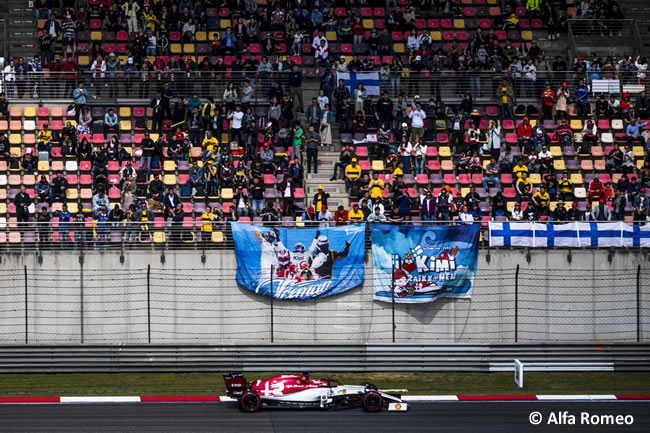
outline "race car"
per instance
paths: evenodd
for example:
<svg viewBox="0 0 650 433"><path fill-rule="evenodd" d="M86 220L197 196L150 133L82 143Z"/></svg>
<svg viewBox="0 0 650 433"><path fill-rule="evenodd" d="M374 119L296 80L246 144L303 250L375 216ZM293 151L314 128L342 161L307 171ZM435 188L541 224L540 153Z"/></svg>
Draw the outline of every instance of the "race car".
<svg viewBox="0 0 650 433"><path fill-rule="evenodd" d="M248 382L242 373L231 373L224 376L228 396L235 399L239 408L243 411L249 413L256 412L263 407L305 408L337 409L355 407L361 407L368 412L379 412L386 404L389 411L407 411L408 407L399 394L390 393L386 391L406 391L404 390L378 390L373 383L363 383L359 385L345 385L334 378L310 379L309 373L295 374L286 374L270 377L266 379Z"/></svg>

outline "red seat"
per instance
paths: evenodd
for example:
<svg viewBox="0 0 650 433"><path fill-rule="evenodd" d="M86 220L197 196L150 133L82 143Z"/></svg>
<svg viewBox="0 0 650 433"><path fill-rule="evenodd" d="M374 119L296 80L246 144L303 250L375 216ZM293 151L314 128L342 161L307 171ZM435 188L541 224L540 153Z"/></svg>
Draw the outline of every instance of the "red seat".
<svg viewBox="0 0 650 433"><path fill-rule="evenodd" d="M395 31L393 32L392 33L392 37L393 41L402 41L402 33L400 32Z"/></svg>
<svg viewBox="0 0 650 433"><path fill-rule="evenodd" d="M37 112L38 117L48 117L49 115L49 108L47 107L38 107Z"/></svg>
<svg viewBox="0 0 650 433"><path fill-rule="evenodd" d="M456 183L456 176L452 173L445 173L443 177L444 183L450 185L455 185Z"/></svg>
<svg viewBox="0 0 650 433"><path fill-rule="evenodd" d="M137 118L140 118L145 116L145 107L139 106L133 108L133 116Z"/></svg>
<svg viewBox="0 0 650 433"><path fill-rule="evenodd" d="M121 196L120 193L120 189L118 188L110 188L108 192L108 196L109 200L119 200Z"/></svg>
<svg viewBox="0 0 650 433"><path fill-rule="evenodd" d="M476 174L472 174L471 180L473 185L481 185L482 183L482 181L483 175L479 173L474 173Z"/></svg>
<svg viewBox="0 0 650 433"><path fill-rule="evenodd" d="M426 156L429 158L438 156L437 148L434 146L429 146L427 147Z"/></svg>
<svg viewBox="0 0 650 433"><path fill-rule="evenodd" d="M459 174L458 176L458 180L459 184L463 185L467 185L470 184L470 178L469 174Z"/></svg>
<svg viewBox="0 0 650 433"><path fill-rule="evenodd" d="M511 187L505 187L503 193L505 198L509 199L513 199L516 198L516 193L515 188Z"/></svg>
<svg viewBox="0 0 650 433"><path fill-rule="evenodd" d="M416 183L419 185L427 185L429 184L429 180L427 175L425 174L419 174L417 175L416 176Z"/></svg>
<svg viewBox="0 0 650 433"><path fill-rule="evenodd" d="M427 164L427 166L428 170L436 172L440 171L440 162L437 160L429 160Z"/></svg>
<svg viewBox="0 0 650 433"><path fill-rule="evenodd" d="M89 174L82 174L81 176L80 174L79 181L80 185L84 186L93 184L92 183L92 176Z"/></svg>
<svg viewBox="0 0 650 433"><path fill-rule="evenodd" d="M86 172L91 170L91 162L89 161L80 161L79 166L80 171L82 171Z"/></svg>
<svg viewBox="0 0 650 433"><path fill-rule="evenodd" d="M65 178L68 182L71 187L76 187L78 184L78 176L75 174L69 174L65 176Z"/></svg>
<svg viewBox="0 0 650 433"><path fill-rule="evenodd" d="M453 23L451 19L442 19L440 23L442 28L445 29L449 29L453 28Z"/></svg>
<svg viewBox="0 0 650 433"><path fill-rule="evenodd" d="M128 33L125 31L118 31L116 37L118 41L123 42L129 41L128 40Z"/></svg>
<svg viewBox="0 0 650 433"><path fill-rule="evenodd" d="M361 158L367 158L368 156L368 148L364 146L358 146L356 150L356 155Z"/></svg>
<svg viewBox="0 0 650 433"><path fill-rule="evenodd" d="M428 19L427 22L427 27L430 29L438 29L439 27L439 21L436 19Z"/></svg>

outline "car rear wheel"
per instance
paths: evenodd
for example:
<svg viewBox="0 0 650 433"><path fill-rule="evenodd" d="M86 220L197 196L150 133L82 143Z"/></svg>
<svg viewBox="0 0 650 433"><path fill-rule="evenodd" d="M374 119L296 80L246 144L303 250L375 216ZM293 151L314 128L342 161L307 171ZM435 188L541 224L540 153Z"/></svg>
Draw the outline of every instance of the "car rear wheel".
<svg viewBox="0 0 650 433"><path fill-rule="evenodd" d="M259 395L253 391L247 391L240 397L239 404L241 410L248 413L252 413L258 411L260 408L261 403Z"/></svg>
<svg viewBox="0 0 650 433"><path fill-rule="evenodd" d="M374 391L370 391L365 393L362 399L362 408L368 412L377 412L381 410L383 405L383 397L378 393Z"/></svg>

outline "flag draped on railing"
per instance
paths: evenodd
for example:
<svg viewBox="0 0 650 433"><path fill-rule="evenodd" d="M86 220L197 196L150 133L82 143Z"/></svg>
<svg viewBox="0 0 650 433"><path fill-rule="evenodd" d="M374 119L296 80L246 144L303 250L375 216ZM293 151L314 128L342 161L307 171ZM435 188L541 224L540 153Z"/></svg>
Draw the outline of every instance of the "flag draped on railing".
<svg viewBox="0 0 650 433"><path fill-rule="evenodd" d="M490 246L550 247L639 247L646 248L650 247L650 226L631 226L623 222L573 222L560 224L525 222L489 222L489 240Z"/></svg>

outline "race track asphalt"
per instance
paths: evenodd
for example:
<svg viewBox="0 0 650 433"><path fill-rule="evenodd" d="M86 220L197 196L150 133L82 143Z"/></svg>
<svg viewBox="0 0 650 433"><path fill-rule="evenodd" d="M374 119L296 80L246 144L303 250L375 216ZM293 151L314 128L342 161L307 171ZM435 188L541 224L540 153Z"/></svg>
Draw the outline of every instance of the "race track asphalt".
<svg viewBox="0 0 650 433"><path fill-rule="evenodd" d="M650 402L628 401L586 402L462 402L412 403L408 413L389 413L385 411L375 414L368 414L359 409L339 411L297 410L264 410L255 414L243 414L231 403L219 403L73 404L49 404L0 405L0 431L16 433L27 432L230 432L238 433L283 432L334 432L338 433L357 432L477 432L481 433L534 432L650 432ZM632 415L635 423L626 426L560 425L546 425L550 412L564 412L577 416L578 425L581 412L602 415ZM543 416L543 425L533 426L529 423L529 413L538 410Z"/></svg>

